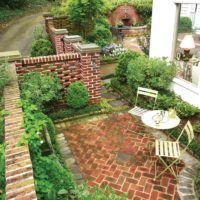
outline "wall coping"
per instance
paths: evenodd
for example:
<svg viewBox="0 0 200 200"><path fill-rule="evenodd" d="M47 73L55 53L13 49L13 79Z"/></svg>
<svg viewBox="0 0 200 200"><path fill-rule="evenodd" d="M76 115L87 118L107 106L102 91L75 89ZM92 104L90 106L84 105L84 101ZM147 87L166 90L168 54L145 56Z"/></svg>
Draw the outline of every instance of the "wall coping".
<svg viewBox="0 0 200 200"><path fill-rule="evenodd" d="M64 35L64 39L63 37L64 42L68 43L72 43L81 42L82 41L82 37L78 35Z"/></svg>
<svg viewBox="0 0 200 200"><path fill-rule="evenodd" d="M54 27L50 27L51 30L54 34L59 35L68 34L68 33L67 29L57 29Z"/></svg>
<svg viewBox="0 0 200 200"><path fill-rule="evenodd" d="M39 63L53 62L60 61L72 60L76 59L75 60L80 58L80 54L78 53L68 53L64 54L60 54L56 55L44 56L37 57L25 58L22 60L22 64L28 65Z"/></svg>
<svg viewBox="0 0 200 200"><path fill-rule="evenodd" d="M75 46L75 48L78 52L83 53L97 53L98 52L99 54L100 50L100 47L97 45L92 43L90 44L79 44Z"/></svg>
<svg viewBox="0 0 200 200"><path fill-rule="evenodd" d="M18 51L9 51L5 52L0 52L0 62L11 61L13 61L21 59L21 57L22 57L20 52Z"/></svg>

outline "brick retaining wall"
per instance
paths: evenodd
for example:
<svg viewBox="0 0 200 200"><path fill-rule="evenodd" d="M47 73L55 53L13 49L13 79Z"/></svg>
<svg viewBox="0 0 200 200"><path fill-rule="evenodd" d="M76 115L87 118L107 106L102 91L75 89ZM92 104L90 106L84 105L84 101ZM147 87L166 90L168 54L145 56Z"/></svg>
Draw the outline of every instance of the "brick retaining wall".
<svg viewBox="0 0 200 200"><path fill-rule="evenodd" d="M90 103L98 103L101 97L100 90L101 86L100 85L100 53L70 53L68 54L62 54L50 56L46 56L29 58L25 58L16 62L16 67L17 73L20 77L24 74L30 72L35 71L43 73L49 73L54 72L60 80L60 81L63 86L65 91L66 91L70 83L80 80L87 86L89 94L89 99ZM93 59L96 65L95 70L91 65Z"/></svg>
<svg viewBox="0 0 200 200"><path fill-rule="evenodd" d="M6 200L32 200L37 199L35 190L33 173L31 160L29 152L29 149L27 145L23 146L17 146L18 143L25 131L23 127L23 115L22 108L17 107L17 102L20 98L20 93L18 84L18 80L13 80L9 85L5 87L4 95L5 101L5 110L9 113L8 116L5 116L5 139L6 143L5 154L5 168L6 190ZM16 79L16 71L14 75Z"/></svg>

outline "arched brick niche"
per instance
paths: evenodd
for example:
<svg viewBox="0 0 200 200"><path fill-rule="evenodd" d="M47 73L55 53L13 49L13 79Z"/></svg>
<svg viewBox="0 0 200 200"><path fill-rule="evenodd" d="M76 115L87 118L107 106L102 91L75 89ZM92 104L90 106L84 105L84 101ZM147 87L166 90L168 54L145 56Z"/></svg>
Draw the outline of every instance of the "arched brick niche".
<svg viewBox="0 0 200 200"><path fill-rule="evenodd" d="M131 5L121 5L119 6L113 10L108 19L110 23L112 26L119 25L119 22L123 24L123 25L130 26L134 24L135 24L140 21L140 20L135 8Z"/></svg>

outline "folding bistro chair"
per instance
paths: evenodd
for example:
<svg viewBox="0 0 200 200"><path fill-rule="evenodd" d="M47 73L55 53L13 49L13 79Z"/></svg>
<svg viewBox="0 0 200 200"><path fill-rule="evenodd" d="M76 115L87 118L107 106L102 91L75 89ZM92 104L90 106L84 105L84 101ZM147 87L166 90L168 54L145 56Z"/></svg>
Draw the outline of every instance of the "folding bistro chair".
<svg viewBox="0 0 200 200"><path fill-rule="evenodd" d="M144 113L148 111L148 110L137 106L139 94L140 95L146 96L154 98L154 104L153 109L155 106L155 104L157 99L158 91L146 88L138 87L137 94L135 102L135 104L134 108L133 108L130 110L128 112L133 115L141 117Z"/></svg>
<svg viewBox="0 0 200 200"><path fill-rule="evenodd" d="M178 180L178 172L176 163L180 161L181 157L183 154L187 149L189 145L192 141L194 137L193 129L191 124L189 120L184 127L176 141L168 141L156 140L155 143L155 154L158 158L155 162L155 179L159 177L165 172L168 170L174 175L177 180ZM188 141L186 146L181 152L180 149L179 141L184 132L186 132L188 139ZM165 166L165 169L157 175L157 161L160 159ZM174 164L176 167L176 173L175 170L173 168Z"/></svg>

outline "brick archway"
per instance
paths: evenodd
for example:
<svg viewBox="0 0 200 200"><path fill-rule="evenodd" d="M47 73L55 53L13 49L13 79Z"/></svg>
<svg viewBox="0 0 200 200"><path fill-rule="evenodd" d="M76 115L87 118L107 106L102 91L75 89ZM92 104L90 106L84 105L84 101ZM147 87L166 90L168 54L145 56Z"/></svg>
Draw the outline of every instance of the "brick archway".
<svg viewBox="0 0 200 200"><path fill-rule="evenodd" d="M114 9L108 19L111 25L114 26L119 24L120 23L127 26L131 26L131 25L135 24L140 21L140 20L135 8L133 6L129 5L120 5L122 6L118 6L115 10Z"/></svg>

